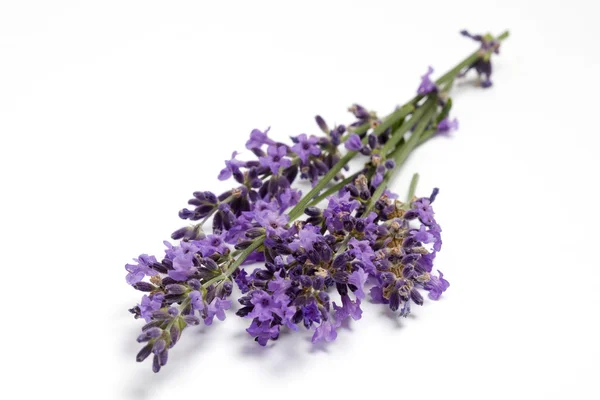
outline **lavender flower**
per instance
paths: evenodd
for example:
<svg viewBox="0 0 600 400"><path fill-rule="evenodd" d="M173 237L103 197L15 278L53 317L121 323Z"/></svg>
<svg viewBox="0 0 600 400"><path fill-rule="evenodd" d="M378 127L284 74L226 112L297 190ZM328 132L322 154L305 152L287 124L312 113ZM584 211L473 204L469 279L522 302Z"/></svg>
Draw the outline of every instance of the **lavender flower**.
<svg viewBox="0 0 600 400"><path fill-rule="evenodd" d="M315 332L312 338L312 343L316 343L322 340L329 342L334 341L337 337L337 333L336 329L340 327L329 321L324 321L320 326L316 328Z"/></svg>
<svg viewBox="0 0 600 400"><path fill-rule="evenodd" d="M346 149L353 151L359 151L363 148L362 143L360 138L361 137L356 134L351 134L345 144Z"/></svg>
<svg viewBox="0 0 600 400"><path fill-rule="evenodd" d="M447 117L446 117L439 122L437 126L437 132L439 133L446 134L454 130L458 130L458 121L456 118L452 120L451 120Z"/></svg>
<svg viewBox="0 0 600 400"><path fill-rule="evenodd" d="M424 288L429 292L428 297L433 300L438 300L443 292L445 292L450 285L448 281L443 278L443 273L438 269L439 277L431 276L430 280L424 284Z"/></svg>
<svg viewBox="0 0 600 400"><path fill-rule="evenodd" d="M438 89L437 85L429 78L434 71L434 70L430 65L427 72L421 78L421 82L416 92L420 95L425 95L437 91Z"/></svg>
<svg viewBox="0 0 600 400"><path fill-rule="evenodd" d="M226 166L220 173L218 177L219 180L226 180L230 178L234 174L240 174L240 168L246 164L243 162L235 159L238 153L233 151L231 160L225 161Z"/></svg>
<svg viewBox="0 0 600 400"><path fill-rule="evenodd" d="M286 147L281 145L270 145L267 149L267 155L259 158L261 166L270 168L271 172L277 175L281 167L286 168L291 166L291 161L289 158L285 158L287 151Z"/></svg>
<svg viewBox="0 0 600 400"><path fill-rule="evenodd" d="M132 259L138 264L126 264L125 268L128 272L126 279L127 283L131 285L141 281L146 276L152 276L157 274L158 272L152 269L152 265L157 262L156 258L153 256L148 256L147 254L143 254L136 258Z"/></svg>
<svg viewBox="0 0 600 400"><path fill-rule="evenodd" d="M141 362L152 355L152 368L156 373L167 363L169 350L178 343L184 329L202 323L209 326L217 319L223 321L232 305L231 297L234 283L240 290L238 316L250 320L246 331L262 346L278 339L283 332L305 329L313 331L312 342L331 342L342 332L341 327L362 319L361 303L368 300L388 308L404 318L425 301L424 294L437 301L450 285L442 273L432 274L434 263L442 245L442 231L432 206L439 192L436 188L429 197L413 197L405 204L385 185L409 152L433 130L443 133L458 128L458 122L447 117L452 103L431 79L433 70L430 66L419 84L417 101L398 108L389 117L378 119L376 114L355 103L348 109L356 119L349 124L347 140L341 145L347 127L340 125L330 128L321 116L314 118L323 135L300 134L291 138L292 144L279 143L268 136L269 131L253 130L245 146L251 153L247 161L238 160L235 151L219 174L219 180L232 179L234 183L225 192L197 191L178 215L183 219L199 222L173 231L162 260L143 254L126 266L126 282L144 293L139 303L129 310L135 317L147 321L137 339L143 346L135 359ZM498 43L486 36L465 34L480 43L482 55L471 67L486 78L482 85L488 85L491 69L489 53L498 50ZM295 183L304 178L314 187L303 197ZM357 171L345 172L355 164L347 162L356 156L363 158L364 163ZM452 76L445 74L439 81L440 87L447 87ZM205 235L206 221L212 222L212 232Z"/></svg>
<svg viewBox="0 0 600 400"><path fill-rule="evenodd" d="M268 137L268 133L271 128L268 128L263 132L257 129L252 130L250 135L250 139L246 143L246 148L250 150L259 149L265 144L272 145L276 143Z"/></svg>
<svg viewBox="0 0 600 400"><path fill-rule="evenodd" d="M493 38L490 34L482 35L471 35L468 31L464 30L460 32L462 35L480 43L481 47L480 48L481 57L480 57L464 71L459 76L463 76L471 69L475 69L480 79L483 75L483 79L480 83L481 87L487 88L492 86L491 76L492 72L491 53L499 54L500 43Z"/></svg>
<svg viewBox="0 0 600 400"><path fill-rule="evenodd" d="M139 306L140 312L140 316L146 320L146 322L150 322L152 317L152 313L160 309L164 300L164 295L160 293L155 294L150 296L144 295L142 298L141 304Z"/></svg>
<svg viewBox="0 0 600 400"><path fill-rule="evenodd" d="M226 317L225 310L228 310L231 306L232 302L229 300L223 300L219 298L215 298L213 302L209 304L206 311L206 315L204 321L206 325L211 325L215 316L221 321L224 321Z"/></svg>
<svg viewBox="0 0 600 400"><path fill-rule="evenodd" d="M321 154L321 150L318 146L318 137L311 135L309 138L306 134L302 134L293 139L295 145L291 148L300 158L303 164L307 164L308 162L309 156L317 156Z"/></svg>

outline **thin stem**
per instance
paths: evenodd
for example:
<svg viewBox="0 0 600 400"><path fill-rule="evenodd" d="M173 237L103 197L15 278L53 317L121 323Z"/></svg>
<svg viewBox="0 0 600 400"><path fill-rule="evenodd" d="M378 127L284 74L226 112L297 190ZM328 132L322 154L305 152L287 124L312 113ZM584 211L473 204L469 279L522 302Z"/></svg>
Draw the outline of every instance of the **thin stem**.
<svg viewBox="0 0 600 400"><path fill-rule="evenodd" d="M409 204L411 203L416 191L416 188L418 184L419 178L419 174L415 173L412 178L410 183L409 190L406 203Z"/></svg>
<svg viewBox="0 0 600 400"><path fill-rule="evenodd" d="M407 158L411 151L415 148L420 136L435 115L435 107L431 108L429 107L423 119L418 123L417 127L407 142L403 145L397 147L392 154L392 157L396 163L395 167L387 172L382 182L376 189L361 216L367 216L373 209L376 203L381 197L386 189L391 178ZM341 243L335 255L336 256L342 253L345 249L351 237L347 235Z"/></svg>
<svg viewBox="0 0 600 400"><path fill-rule="evenodd" d="M382 133L387 129L402 119L415 110L415 105L408 103L403 106L398 108L394 111L382 119L381 123L374 128L373 132L376 136ZM342 138L342 141L346 141L348 136L353 133L358 134L365 133L371 127L371 123L369 122L354 128L349 128L349 133L346 137Z"/></svg>
<svg viewBox="0 0 600 400"><path fill-rule="evenodd" d="M307 206L311 206L315 205L319 203L327 197L342 189L346 185L351 182L359 175L364 171L360 170L334 185L312 200Z"/></svg>
<svg viewBox="0 0 600 400"><path fill-rule="evenodd" d="M417 145L418 146L422 145L425 142L431 138L437 131L437 127L434 127L427 130L427 131L422 134Z"/></svg>
<svg viewBox="0 0 600 400"><path fill-rule="evenodd" d="M380 152L384 155L386 155L395 148L399 141L403 138L404 134L416 125L423 114L427 111L433 106L435 106L435 100L429 99L424 105L420 107L414 112L409 121L403 124L390 138L385 144Z"/></svg>
<svg viewBox="0 0 600 400"><path fill-rule="evenodd" d="M418 102L426 96L418 95L403 106L396 110L383 120L381 124L374 128L373 133L379 134L412 113L410 120L402 124L386 143L383 148L382 154L386 154L393 150L393 157L396 162L396 167L388 172L371 199L377 199L381 196L392 176L406 159L412 150L434 133L429 130L421 142L421 136L428 125L435 111L435 101L431 104L429 99L422 106L415 109ZM339 160L299 202L289 213L290 221L295 220L303 214L305 208L315 197L319 196L320 192L358 152L350 151ZM262 245L265 237L261 236L254 241L251 246L244 250L223 274L208 281L204 285L208 286L222 278L226 278L239 267L250 253ZM481 57L487 54L482 54L480 50L473 53L435 81L439 87L450 79L454 79L463 69L471 65ZM412 129L416 124L417 126L410 138L402 146L397 146L408 130ZM364 124L353 129L351 133L363 133L368 131L370 124ZM495 39L501 41L509 36L509 32L505 31ZM375 205L375 201L371 201L364 213L370 212ZM364 136L363 143L368 139ZM420 118L425 114L426 118Z"/></svg>
<svg viewBox="0 0 600 400"><path fill-rule="evenodd" d="M332 180L334 179L337 174L358 152L353 151L349 151L322 177L319 181L292 209L289 213L290 220L293 221L303 214L305 208L312 199L319 194L322 189Z"/></svg>
<svg viewBox="0 0 600 400"><path fill-rule="evenodd" d="M368 205L362 215L368 215L384 192L391 178L407 158L410 153L416 146L421 135L435 114L435 107L429 107L425 115L419 122L415 130L405 144L397 148L392 155L392 157L396 163L395 167L387 172L382 182L371 197L371 199Z"/></svg>

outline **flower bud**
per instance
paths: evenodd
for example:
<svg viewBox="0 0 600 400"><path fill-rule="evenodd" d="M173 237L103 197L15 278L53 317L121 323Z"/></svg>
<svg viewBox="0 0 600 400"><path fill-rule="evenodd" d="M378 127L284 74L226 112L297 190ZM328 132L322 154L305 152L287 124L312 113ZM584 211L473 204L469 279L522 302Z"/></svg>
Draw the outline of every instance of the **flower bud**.
<svg viewBox="0 0 600 400"><path fill-rule="evenodd" d="M263 228L251 228L247 230L245 236L249 238L250 239L254 239L264 234L265 233L265 229Z"/></svg>
<svg viewBox="0 0 600 400"><path fill-rule="evenodd" d="M138 362L142 362L143 361L151 354L152 350L152 344L147 344L139 351L136 357L136 361Z"/></svg>
<svg viewBox="0 0 600 400"><path fill-rule="evenodd" d="M399 291L394 290L390 295L390 297L389 302L390 300L389 306L392 311L397 311L400 305L400 296L398 292Z"/></svg>
<svg viewBox="0 0 600 400"><path fill-rule="evenodd" d="M423 303L423 298L422 296L417 289L413 288L410 293L410 297L415 304L422 305Z"/></svg>
<svg viewBox="0 0 600 400"><path fill-rule="evenodd" d="M180 210L178 214L181 219L188 219L194 215L194 211L184 208L185 209Z"/></svg>
<svg viewBox="0 0 600 400"><path fill-rule="evenodd" d="M412 220L418 217L419 215L418 211L413 209L411 209L406 212L403 217L407 220Z"/></svg>
<svg viewBox="0 0 600 400"><path fill-rule="evenodd" d="M198 279L189 279L187 282L190 287L195 290L199 290L201 285Z"/></svg>
<svg viewBox="0 0 600 400"><path fill-rule="evenodd" d="M236 313L237 316L244 317L248 315L254 308L254 306L247 306L240 308Z"/></svg>
<svg viewBox="0 0 600 400"><path fill-rule="evenodd" d="M155 354L153 358L153 363L152 368L153 372L157 373L159 372L161 367L160 366L160 362L158 357L159 356Z"/></svg>
<svg viewBox="0 0 600 400"><path fill-rule="evenodd" d="M203 257L205 258L200 259L200 264L208 269L212 271L216 270L219 268L217 263L211 258L207 257Z"/></svg>
<svg viewBox="0 0 600 400"><path fill-rule="evenodd" d="M305 214L312 217L320 216L322 213L320 208L313 206L309 206L311 207L306 207L304 211Z"/></svg>
<svg viewBox="0 0 600 400"><path fill-rule="evenodd" d="M166 365L166 364L168 360L168 350L164 350L164 351L158 354L159 364L162 366Z"/></svg>
<svg viewBox="0 0 600 400"><path fill-rule="evenodd" d="M325 134L329 134L330 131L326 123L322 117L318 115L315 117L316 122L319 127Z"/></svg>
<svg viewBox="0 0 600 400"><path fill-rule="evenodd" d="M179 295L185 293L187 289L184 285L178 284L171 284L167 286L166 285L166 289L169 294Z"/></svg>
<svg viewBox="0 0 600 400"><path fill-rule="evenodd" d="M197 316L193 315L184 315L183 318L186 324L191 325L198 325L200 324L200 320Z"/></svg>
<svg viewBox="0 0 600 400"><path fill-rule="evenodd" d="M156 310L152 312L152 318L158 320L166 320L171 318L171 317L166 311L162 310Z"/></svg>
<svg viewBox="0 0 600 400"><path fill-rule="evenodd" d="M170 329L171 347L177 343L179 339L181 334L181 330L178 323L174 323L171 327Z"/></svg>
<svg viewBox="0 0 600 400"><path fill-rule="evenodd" d="M151 291L156 289L157 288L153 285L149 283L141 281L134 284L133 283L133 287L137 290L144 292L151 292Z"/></svg>
<svg viewBox="0 0 600 400"><path fill-rule="evenodd" d="M166 341L163 339L159 339L154 342L152 350L154 354L158 354L166 349Z"/></svg>

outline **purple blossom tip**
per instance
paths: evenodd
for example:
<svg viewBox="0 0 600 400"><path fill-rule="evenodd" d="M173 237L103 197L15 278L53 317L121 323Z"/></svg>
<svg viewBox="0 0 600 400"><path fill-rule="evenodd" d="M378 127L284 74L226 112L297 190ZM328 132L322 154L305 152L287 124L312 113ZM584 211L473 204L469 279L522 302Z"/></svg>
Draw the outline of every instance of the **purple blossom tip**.
<svg viewBox="0 0 600 400"><path fill-rule="evenodd" d="M439 122L437 126L437 132L439 133L446 134L454 130L457 130L459 125L457 119L450 120L450 118L446 117Z"/></svg>
<svg viewBox="0 0 600 400"><path fill-rule="evenodd" d="M360 136L356 134L351 134L348 139L345 143L345 148L351 151L359 151L363 148Z"/></svg>
<svg viewBox="0 0 600 400"><path fill-rule="evenodd" d="M426 72L422 77L421 75L421 82L416 92L420 95L426 95L426 94L434 92L438 90L437 86L430 78L431 74L435 71L434 70L430 65L428 68L427 74Z"/></svg>

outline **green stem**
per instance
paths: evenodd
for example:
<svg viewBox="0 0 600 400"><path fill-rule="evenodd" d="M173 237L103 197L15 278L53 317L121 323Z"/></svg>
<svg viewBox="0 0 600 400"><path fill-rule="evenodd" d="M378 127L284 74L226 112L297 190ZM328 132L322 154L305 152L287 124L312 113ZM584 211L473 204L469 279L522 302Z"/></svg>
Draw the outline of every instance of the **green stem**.
<svg viewBox="0 0 600 400"><path fill-rule="evenodd" d="M407 198L407 204L411 203L416 191L416 189L419 179L419 174L415 173L412 178L410 183L409 190Z"/></svg>
<svg viewBox="0 0 600 400"><path fill-rule="evenodd" d="M202 285L203 288L206 288L218 281L226 279L236 270L251 253L263 244L265 238L265 234L256 238L254 242L248 247L241 252L237 258L233 260L228 268L220 275L209 280Z"/></svg>
<svg viewBox="0 0 600 400"><path fill-rule="evenodd" d="M376 203L372 199L379 199L393 175L406 159L412 150L433 134L430 129L421 141L421 136L428 125L435 111L435 101L427 100L424 105L415 109L417 103L426 96L415 96L415 97L406 104L393 112L383 120L381 124L374 128L373 133L378 135L412 113L409 123L403 123L383 147L382 155L386 155L393 150L393 157L396 163L396 167L388 172L372 197L370 203L363 214L370 212ZM339 160L299 202L289 213L290 221L295 220L302 215L306 206L314 200L326 186L358 152L350 151ZM221 279L230 276L243 262L248 255L262 245L265 236L261 236L254 241L251 246L246 249L237 257L223 274L206 282L202 287L206 287ZM479 58L483 56L480 50L473 53L435 81L439 87L449 80L453 80L463 69L473 64ZM410 137L402 146L397 146L407 132L416 125L418 126ZM370 124L365 124L353 129L352 133L363 133L368 131ZM501 41L509 36L509 32L505 31L495 39ZM367 136L362 141L366 142ZM424 114L426 118L421 118Z"/></svg>
<svg viewBox="0 0 600 400"><path fill-rule="evenodd" d="M418 123L417 127L409 139L406 143L396 148L392 154L392 157L396 163L395 167L387 172L381 184L377 188L371 198L367 206L361 216L367 216L373 209L376 203L381 197L386 189L391 178L407 158L410 153L416 146L422 133L435 115L435 108L429 108L423 119ZM347 235L341 243L335 255L336 256L342 253L345 249L351 237Z"/></svg>
<svg viewBox="0 0 600 400"><path fill-rule="evenodd" d="M417 109L413 114L410 119L399 128L390 138L383 147L381 151L382 155L387 155L391 151L396 148L399 141L403 138L405 133L415 126L419 121L422 115L433 107L435 106L435 99L432 97L422 106Z"/></svg>
<svg viewBox="0 0 600 400"><path fill-rule="evenodd" d="M404 163L411 151L415 148L419 141L421 135L435 114L435 108L429 107L424 117L419 122L415 130L403 146L399 146L394 152L392 156L396 164L395 167L387 172L382 182L377 188L363 214L364 215L368 215L382 195L385 189L386 189L391 178L400 167Z"/></svg>
<svg viewBox="0 0 600 400"><path fill-rule="evenodd" d="M311 206L315 205L319 203L327 197L342 189L346 184L353 182L356 177L364 170L360 170L334 185L312 200L307 206Z"/></svg>
<svg viewBox="0 0 600 400"><path fill-rule="evenodd" d="M289 213L290 221L293 221L302 215L306 207L311 200L320 193L320 192L329 182L333 180L338 173L358 152L353 151L349 151L322 177L319 181L292 209Z"/></svg>

